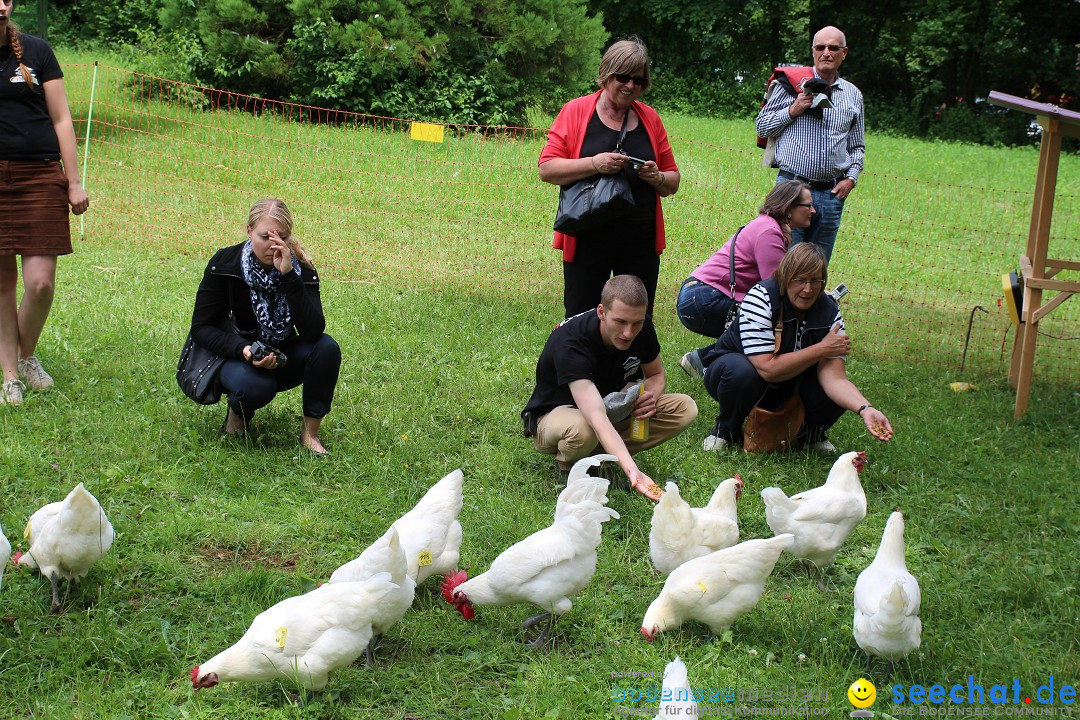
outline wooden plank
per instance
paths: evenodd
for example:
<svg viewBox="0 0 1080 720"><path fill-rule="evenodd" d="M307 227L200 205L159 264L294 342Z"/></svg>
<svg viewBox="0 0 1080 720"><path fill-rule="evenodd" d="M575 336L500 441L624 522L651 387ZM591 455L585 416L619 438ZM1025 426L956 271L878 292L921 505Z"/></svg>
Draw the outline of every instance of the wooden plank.
<svg viewBox="0 0 1080 720"><path fill-rule="evenodd" d="M1062 292L1044 305L1034 311L1032 314L1034 322L1037 323L1061 304L1072 296L1075 292Z"/></svg>
<svg viewBox="0 0 1080 720"><path fill-rule="evenodd" d="M1076 261L1060 259L1052 259L1048 258L1045 265L1049 268L1076 270L1080 271L1080 261Z"/></svg>
<svg viewBox="0 0 1080 720"><path fill-rule="evenodd" d="M1080 292L1080 281L1075 281L1055 280L1043 278L1032 278L1025 279L1025 285L1030 287L1048 290L1075 292Z"/></svg>
<svg viewBox="0 0 1080 720"><path fill-rule="evenodd" d="M1022 255L1019 259L1021 276L1025 281L1033 276L1032 267L1032 263L1028 255Z"/></svg>

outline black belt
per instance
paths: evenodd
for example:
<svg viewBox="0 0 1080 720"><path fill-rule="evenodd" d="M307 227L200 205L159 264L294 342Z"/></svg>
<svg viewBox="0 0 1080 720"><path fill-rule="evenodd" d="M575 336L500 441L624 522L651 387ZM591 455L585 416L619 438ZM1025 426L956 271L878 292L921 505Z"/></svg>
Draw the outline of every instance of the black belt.
<svg viewBox="0 0 1080 720"><path fill-rule="evenodd" d="M785 171L780 170L778 174L783 178L803 182L811 188L817 190L830 190L841 180L846 179L846 176L842 176L829 180L814 180Z"/></svg>

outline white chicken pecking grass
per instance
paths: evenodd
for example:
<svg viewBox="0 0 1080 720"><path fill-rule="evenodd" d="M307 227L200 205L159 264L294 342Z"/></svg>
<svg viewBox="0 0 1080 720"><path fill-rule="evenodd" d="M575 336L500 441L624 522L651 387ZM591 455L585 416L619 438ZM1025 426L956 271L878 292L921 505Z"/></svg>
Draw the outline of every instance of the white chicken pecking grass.
<svg viewBox="0 0 1080 720"><path fill-rule="evenodd" d="M739 532L736 504L743 488L741 478L737 475L720 483L707 505L701 508L693 508L683 499L677 483L667 482L663 496L653 510L649 541L651 559L657 570L666 575L684 562L733 545L738 542Z"/></svg>
<svg viewBox="0 0 1080 720"><path fill-rule="evenodd" d="M647 609L640 632L651 643L658 634L678 627L688 621L698 621L707 625L715 636L727 631L735 620L755 607L764 591L765 581L772 571L781 553L792 546L794 538L791 534L781 534L772 538L750 540L689 561L676 568L668 577L660 593Z"/></svg>
<svg viewBox="0 0 1080 720"><path fill-rule="evenodd" d="M400 537L409 565L409 573L418 585L434 574L442 575L455 569L458 563L463 530L457 518L463 505L463 472L458 469L445 476L428 490L412 509L393 523Z"/></svg>
<svg viewBox="0 0 1080 720"><path fill-rule="evenodd" d="M661 695L661 702L654 720L670 720L674 718L698 718L700 712L688 680L688 671L683 661L677 656L665 667Z"/></svg>
<svg viewBox="0 0 1080 720"><path fill-rule="evenodd" d="M255 682L277 679L295 683L310 691L323 689L327 685L329 673L347 666L364 652L372 638L374 621L382 608L382 602L399 587L390 580L390 573L379 573L364 581L326 583L305 594L285 599L258 615L239 641L204 663L195 666L190 672L193 689L209 688L223 682Z"/></svg>
<svg viewBox="0 0 1080 720"><path fill-rule="evenodd" d="M891 675L894 662L904 658L920 646L922 626L920 618L921 594L918 582L906 568L904 537L904 517L898 509L889 516L875 559L858 577L854 592L853 635L860 648L867 653L868 670L871 656L881 657L889 661L886 677Z"/></svg>
<svg viewBox="0 0 1080 720"><path fill-rule="evenodd" d="M850 452L840 456L833 465L824 485L787 497L780 488L770 487L762 490L761 495L766 507L766 521L774 533L792 533L795 537L792 554L811 563L810 572L832 564L840 547L867 512L866 497L858 475L866 463L866 452ZM824 590L824 585L818 573L818 587Z"/></svg>
<svg viewBox="0 0 1080 720"><path fill-rule="evenodd" d="M62 579L70 582L86 576L91 566L109 550L116 534L98 501L80 482L62 501L48 504L36 511L28 521L25 534L30 544L27 552L16 554L16 562L20 565L38 569L41 574L50 580L52 595L51 614L59 613L61 605L58 594L58 581Z"/></svg>
<svg viewBox="0 0 1080 720"><path fill-rule="evenodd" d="M330 583L365 581L380 573L388 573L391 581L398 587L382 599L372 617L373 638L366 652L368 662L372 664L374 647L380 637L403 617L413 602L416 584L409 574L408 562L396 528L392 525L387 532L366 549L355 559L339 567L330 577Z"/></svg>
<svg viewBox="0 0 1080 720"><path fill-rule="evenodd" d="M529 536L503 551L492 563L488 571L471 579L462 571L447 575L442 584L443 596L468 620L474 617L474 605L503 605L530 602L545 611L524 621L522 626L526 630L543 621L547 621L539 635L526 644L540 648L548 638L556 617L572 609L572 598L587 586L595 572L603 522L620 517L616 511L605 506L608 480L586 475L587 467L600 464L594 456L577 462L568 477L567 486L560 495L552 525Z"/></svg>
<svg viewBox="0 0 1080 720"><path fill-rule="evenodd" d="M0 527L0 587L2 587L2 579L8 562L11 556L11 547L10 543L3 532L2 527Z"/></svg>

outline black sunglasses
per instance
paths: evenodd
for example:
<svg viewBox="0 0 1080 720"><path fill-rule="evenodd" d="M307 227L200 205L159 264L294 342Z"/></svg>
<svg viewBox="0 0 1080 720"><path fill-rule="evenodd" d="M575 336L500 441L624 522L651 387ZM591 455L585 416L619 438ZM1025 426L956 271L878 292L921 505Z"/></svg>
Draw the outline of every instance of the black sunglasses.
<svg viewBox="0 0 1080 720"><path fill-rule="evenodd" d="M835 53L842 49L846 49L846 46L837 45L831 44L828 45L824 44L817 44L813 46L813 50L819 52L823 52L826 48L830 51Z"/></svg>
<svg viewBox="0 0 1080 720"><path fill-rule="evenodd" d="M634 84L640 87L645 87L648 83L648 79L643 76L633 76L629 74L617 73L612 74L619 83L627 83L633 80Z"/></svg>

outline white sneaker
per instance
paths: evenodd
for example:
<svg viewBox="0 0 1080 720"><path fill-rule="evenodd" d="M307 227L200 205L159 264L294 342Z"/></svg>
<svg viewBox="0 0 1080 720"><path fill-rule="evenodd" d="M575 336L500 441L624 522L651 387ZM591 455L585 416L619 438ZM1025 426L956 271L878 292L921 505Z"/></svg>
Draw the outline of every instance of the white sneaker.
<svg viewBox="0 0 1080 720"><path fill-rule="evenodd" d="M18 378L13 378L4 382L0 388L0 404L14 405L22 405L25 386Z"/></svg>
<svg viewBox="0 0 1080 720"><path fill-rule="evenodd" d="M35 390L43 390L54 385L54 380L44 369L40 361L35 354L25 358L21 358L18 362L18 371L25 379L28 386Z"/></svg>
<svg viewBox="0 0 1080 720"><path fill-rule="evenodd" d="M703 450L708 452L721 450L731 446L731 442L726 439L714 435L710 435L705 438L703 442Z"/></svg>
<svg viewBox="0 0 1080 720"><path fill-rule="evenodd" d="M826 438L820 441L810 444L809 449L813 452L829 455L837 454L837 448Z"/></svg>
<svg viewBox="0 0 1080 720"><path fill-rule="evenodd" d="M682 356L679 361L680 366L693 380L702 380L704 373L704 367L696 350L687 353Z"/></svg>

